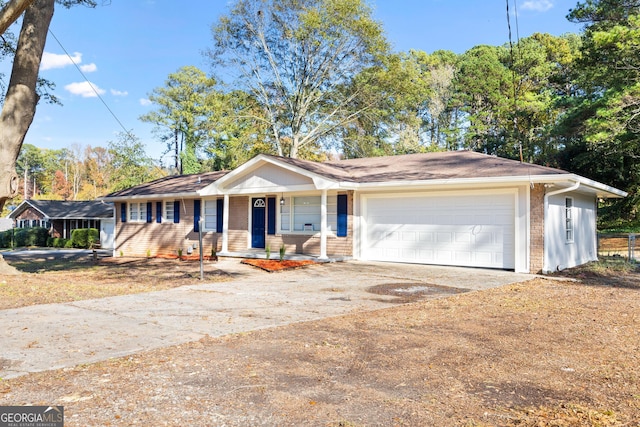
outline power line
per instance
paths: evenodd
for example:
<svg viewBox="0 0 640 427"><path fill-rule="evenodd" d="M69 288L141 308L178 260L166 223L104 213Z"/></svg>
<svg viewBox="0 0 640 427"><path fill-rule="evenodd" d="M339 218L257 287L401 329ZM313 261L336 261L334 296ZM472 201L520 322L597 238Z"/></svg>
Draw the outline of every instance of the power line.
<svg viewBox="0 0 640 427"><path fill-rule="evenodd" d="M73 64L77 70L84 79L89 85L91 89L109 112L111 115L123 130L126 135L132 140L135 139L134 135L127 129L116 115L108 105L100 94L86 76L79 66L73 59L69 53L52 31L50 28L49 32L56 41L60 47Z"/></svg>
<svg viewBox="0 0 640 427"><path fill-rule="evenodd" d="M509 5L509 0L506 0L506 10L510 53L510 57L512 73L513 99L513 111L514 115L513 119L514 127L514 135L517 135L518 131L517 122L517 113L518 109L517 102L517 94L516 75L512 36L510 16ZM519 46L519 33L517 17L517 11L516 0L514 0L514 4L516 27L517 42ZM519 148L520 161L523 162L523 158L522 141L517 141Z"/></svg>

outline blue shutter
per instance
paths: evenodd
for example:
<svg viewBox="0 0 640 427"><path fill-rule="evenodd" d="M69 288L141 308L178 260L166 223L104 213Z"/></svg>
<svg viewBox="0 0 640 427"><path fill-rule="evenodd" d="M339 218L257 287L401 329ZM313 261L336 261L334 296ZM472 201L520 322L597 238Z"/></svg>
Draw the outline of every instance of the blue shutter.
<svg viewBox="0 0 640 427"><path fill-rule="evenodd" d="M162 223L163 207L163 202L159 201L160 202L156 202L156 222L158 223Z"/></svg>
<svg viewBox="0 0 640 427"><path fill-rule="evenodd" d="M127 214L126 210L127 208L127 204L125 203L121 203L121 222L125 223L126 221L127 223Z"/></svg>
<svg viewBox="0 0 640 427"><path fill-rule="evenodd" d="M224 204L224 200L222 199L217 199L216 210L216 230L219 234L223 232L223 224Z"/></svg>
<svg viewBox="0 0 640 427"><path fill-rule="evenodd" d="M179 223L180 221L180 201L174 201L174 217L173 222L175 223Z"/></svg>
<svg viewBox="0 0 640 427"><path fill-rule="evenodd" d="M147 202L146 216L147 214L146 221L147 223L151 223L152 221L152 202Z"/></svg>
<svg viewBox="0 0 640 427"><path fill-rule="evenodd" d="M199 200L194 200L194 232L199 232L199 224L201 213L201 201Z"/></svg>
<svg viewBox="0 0 640 427"><path fill-rule="evenodd" d="M267 235L276 235L276 197L269 197L267 200Z"/></svg>
<svg viewBox="0 0 640 427"><path fill-rule="evenodd" d="M347 235L348 224L347 201L347 194L339 194L337 197L337 237L346 237Z"/></svg>

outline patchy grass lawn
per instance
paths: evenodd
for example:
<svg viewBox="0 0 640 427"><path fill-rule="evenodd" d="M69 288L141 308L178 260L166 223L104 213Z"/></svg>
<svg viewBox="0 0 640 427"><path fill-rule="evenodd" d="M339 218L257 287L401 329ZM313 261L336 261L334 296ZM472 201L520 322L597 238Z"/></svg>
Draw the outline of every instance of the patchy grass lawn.
<svg viewBox="0 0 640 427"><path fill-rule="evenodd" d="M96 264L89 256L82 259L55 259L44 257L12 261L8 264L23 274L9 274L0 276L0 309L14 308L38 304L65 302L161 290L192 284L200 283L199 263L174 260L148 258L101 258ZM205 263L205 277L207 281L228 280L226 274L215 267L216 263Z"/></svg>
<svg viewBox="0 0 640 427"><path fill-rule="evenodd" d="M421 301L386 309L193 342L90 365L23 376L0 382L0 405L49 404L65 405L65 426L108 425L355 426L640 426L640 275L635 268L617 270L591 266L563 273L580 281L551 277L479 292L460 293L451 297ZM142 269L157 271L153 262ZM95 281L101 276L92 268Z"/></svg>

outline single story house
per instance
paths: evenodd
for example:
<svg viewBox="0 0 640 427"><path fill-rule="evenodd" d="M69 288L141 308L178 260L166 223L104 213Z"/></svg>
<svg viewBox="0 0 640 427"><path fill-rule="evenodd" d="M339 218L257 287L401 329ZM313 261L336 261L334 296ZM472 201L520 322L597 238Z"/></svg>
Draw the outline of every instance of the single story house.
<svg viewBox="0 0 640 427"><path fill-rule="evenodd" d="M598 199L626 197L625 191L561 170L468 151L455 151L333 161L321 163L261 154L234 170L183 176L171 176L107 195L104 200L115 203L116 215L115 253L136 256L196 250L201 229L205 255L213 248L221 255L239 255L250 250L263 251L268 247L275 255L283 244L287 253L307 254L324 259L328 257L350 257L354 259L506 269L518 272L550 272L597 260L596 216Z"/></svg>
<svg viewBox="0 0 640 427"><path fill-rule="evenodd" d="M115 213L113 203L101 201L70 201L48 200L25 200L10 213L7 217L13 220L16 228L43 227L48 228L52 237L70 238L73 230L81 228L95 228L100 230L101 246L110 249L114 248L115 224Z"/></svg>

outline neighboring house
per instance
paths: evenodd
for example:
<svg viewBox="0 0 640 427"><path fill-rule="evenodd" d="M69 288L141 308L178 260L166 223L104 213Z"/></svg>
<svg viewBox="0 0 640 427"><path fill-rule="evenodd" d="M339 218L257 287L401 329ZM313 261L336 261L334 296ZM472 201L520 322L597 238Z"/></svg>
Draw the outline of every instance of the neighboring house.
<svg viewBox="0 0 640 427"><path fill-rule="evenodd" d="M41 227L49 228L51 237L70 238L73 230L81 228L95 228L100 230L101 242L101 247L110 249L114 247L115 221L113 203L101 201L69 201L47 200L25 200L7 216L14 221L17 228Z"/></svg>
<svg viewBox="0 0 640 427"><path fill-rule="evenodd" d="M116 250L126 255L174 253L197 248L200 222L202 226L205 255L214 247L220 255L241 255L250 250L264 251L267 246L274 255L283 244L287 253L299 253L320 257L351 257L355 259L493 268L535 273L567 268L597 259L596 222L598 198L626 197L625 192L565 171L466 151L457 151L345 160L321 163L260 154L233 171L168 177L108 195L103 199L116 203Z"/></svg>

